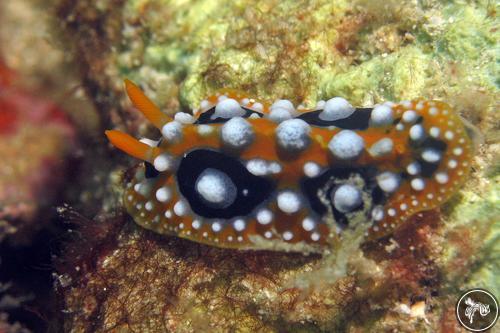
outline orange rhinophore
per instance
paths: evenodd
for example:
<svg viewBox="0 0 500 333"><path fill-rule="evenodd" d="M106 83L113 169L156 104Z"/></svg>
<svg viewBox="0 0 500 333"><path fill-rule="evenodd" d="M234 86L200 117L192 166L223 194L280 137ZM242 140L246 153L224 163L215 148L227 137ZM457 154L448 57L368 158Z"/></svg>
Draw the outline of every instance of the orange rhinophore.
<svg viewBox="0 0 500 333"><path fill-rule="evenodd" d="M126 81L127 92L136 107L161 131L162 140L137 140L119 131L107 131L106 134L113 145L130 155L144 161L127 184L124 199L125 206L138 224L161 234L171 234L198 242L227 248L317 252L330 247L344 230L364 224L370 238L380 237L389 233L414 214L437 207L447 200L464 182L469 170L472 146L461 118L444 102L418 100L395 103L388 102L369 108L356 108L340 97L318 102L314 109L299 109L287 100L278 100L271 104L260 102L233 90L224 90L202 101L199 108L191 114L180 112L172 119L164 114L130 81Z"/></svg>

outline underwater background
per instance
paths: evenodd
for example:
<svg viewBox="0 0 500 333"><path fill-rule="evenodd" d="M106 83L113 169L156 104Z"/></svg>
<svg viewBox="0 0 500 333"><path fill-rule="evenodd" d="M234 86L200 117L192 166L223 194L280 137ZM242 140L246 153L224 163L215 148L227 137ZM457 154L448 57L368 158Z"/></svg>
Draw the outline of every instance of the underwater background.
<svg viewBox="0 0 500 333"><path fill-rule="evenodd" d="M500 37L497 1L420 0L288 1L225 1L107 0L81 1L2 0L0 10L0 332L463 332L455 317L455 303L465 290L480 287L500 297ZM133 80L169 116L179 111L189 112L208 96L223 88L234 88L266 101L283 98L312 109L318 101L341 95L354 106L367 107L383 102L418 99L445 101L476 129L475 149L467 182L443 205L414 217L387 237L360 243L348 238L333 251L322 255L268 251L245 251L218 248L148 231L137 225L122 207L123 179L134 161L110 146L103 131L117 128L137 137L156 137L157 130L133 107L126 94L123 79Z"/></svg>

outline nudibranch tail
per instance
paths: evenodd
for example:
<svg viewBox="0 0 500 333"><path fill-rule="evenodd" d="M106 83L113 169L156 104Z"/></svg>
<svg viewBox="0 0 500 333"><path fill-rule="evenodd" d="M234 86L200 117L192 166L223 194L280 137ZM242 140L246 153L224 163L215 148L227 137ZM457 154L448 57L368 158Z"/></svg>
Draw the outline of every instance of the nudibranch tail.
<svg viewBox="0 0 500 333"><path fill-rule="evenodd" d="M161 132L162 140L137 140L119 131L107 131L106 135L114 146L145 162L137 168L124 193L124 206L139 225L161 234L171 234L198 242L227 248L319 252L336 244L346 229L366 230L368 239L378 238L390 233L416 213L438 207L463 186L469 169L472 152L471 141L459 116L444 102L418 100L396 103L388 102L369 108L356 108L340 97L318 102L314 109L296 108L289 100L278 100L269 105L232 90L224 90L203 100L193 114L178 112L172 120L162 113L133 83L126 81L127 91L132 101Z"/></svg>
<svg viewBox="0 0 500 333"><path fill-rule="evenodd" d="M117 148L121 150L131 156L147 162L152 161L159 153L159 149L148 145L139 141L127 134L116 130L106 130L105 133L109 141Z"/></svg>
<svg viewBox="0 0 500 333"><path fill-rule="evenodd" d="M171 119L158 108L137 86L129 80L125 79L124 81L127 93L130 99L136 108L157 128L161 129L163 125Z"/></svg>

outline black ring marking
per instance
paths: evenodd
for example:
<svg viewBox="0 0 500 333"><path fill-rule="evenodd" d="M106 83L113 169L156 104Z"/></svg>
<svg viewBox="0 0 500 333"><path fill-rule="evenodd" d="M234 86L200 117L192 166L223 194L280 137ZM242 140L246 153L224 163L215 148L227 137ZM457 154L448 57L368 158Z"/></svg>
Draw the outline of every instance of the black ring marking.
<svg viewBox="0 0 500 333"><path fill-rule="evenodd" d="M238 216L244 216L248 215L258 206L270 197L275 188L275 184L271 180L251 174L239 160L214 150L204 149L200 149L192 151L185 155L180 164L176 175L178 187L183 196L187 199L192 210L198 215L208 218L220 218L229 219ZM237 190L237 197L231 205L225 208L209 207L204 201L195 189L196 182L200 174L208 168L213 168L225 173L235 185ZM248 191L245 196L243 189Z"/></svg>
<svg viewBox="0 0 500 333"><path fill-rule="evenodd" d="M371 114L373 108L357 108L351 115L346 118L333 121L326 121L319 118L319 114L324 110L320 110L309 112L303 113L296 118L306 121L308 124L320 127L324 127L333 126L343 129L360 130L366 130L369 126L369 122Z"/></svg>

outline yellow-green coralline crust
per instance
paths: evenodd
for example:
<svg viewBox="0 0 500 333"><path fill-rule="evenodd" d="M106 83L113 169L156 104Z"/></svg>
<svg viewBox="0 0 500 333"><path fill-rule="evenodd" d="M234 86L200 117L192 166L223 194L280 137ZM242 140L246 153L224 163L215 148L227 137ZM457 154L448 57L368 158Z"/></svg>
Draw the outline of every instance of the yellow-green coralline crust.
<svg viewBox="0 0 500 333"><path fill-rule="evenodd" d="M365 0L347 1L184 1L134 0L125 2L121 18L121 37L108 56L106 70L93 75L109 77L115 90L122 92L121 81L125 76L140 84L165 112L176 112L179 105L195 109L201 100L219 88L236 88L262 99L290 98L295 104L311 106L320 100L340 95L359 107L387 101L418 98L446 100L483 133L483 143L473 162L474 172L462 191L443 207L440 222L438 213L424 216L405 233L362 252L359 246L359 234L351 234L339 250L322 258L305 258L289 254L249 253L208 248L180 240L155 236L130 225L116 237L119 247L101 257L95 271L86 275L85 282L66 293L68 313L76 313L67 327L86 326L96 312L102 320L100 328L144 331L162 324L174 331L195 331L207 327L216 331L277 331L284 329L308 332L341 330L348 332L371 331L436 332L447 323L455 324L453 313L447 316L461 290L480 286L500 294L498 256L500 179L499 174L500 146L498 101L500 69L498 58L499 23L494 2ZM416 308L407 313L415 296L424 297L428 304L423 316ZM101 90L110 89L101 81L97 80ZM108 289L109 283L120 287Z"/></svg>

